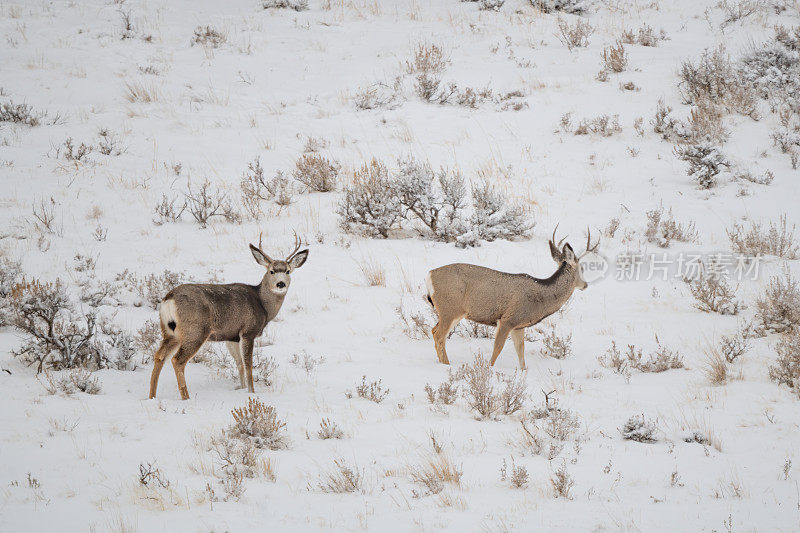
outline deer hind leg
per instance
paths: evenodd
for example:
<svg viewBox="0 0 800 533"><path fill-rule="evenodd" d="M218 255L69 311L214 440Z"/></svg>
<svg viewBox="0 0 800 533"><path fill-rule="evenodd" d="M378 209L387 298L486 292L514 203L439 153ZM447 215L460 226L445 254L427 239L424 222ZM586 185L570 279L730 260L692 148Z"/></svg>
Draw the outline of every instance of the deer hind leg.
<svg viewBox="0 0 800 533"><path fill-rule="evenodd" d="M180 346L180 342L176 337L172 336L167 337L165 336L156 352L154 356L154 365L151 377L149 398L152 399L156 397L157 386L160 374L166 359L175 355Z"/></svg>
<svg viewBox="0 0 800 533"><path fill-rule="evenodd" d="M253 371L253 354L254 340L242 337L240 337L239 348L244 364L244 368L248 391L254 394Z"/></svg>
<svg viewBox="0 0 800 533"><path fill-rule="evenodd" d="M203 336L196 340L188 341L183 343L174 357L172 361L176 376L179 392L183 400L189 399L189 394L185 379L185 367L188 362L197 352L206 340L207 336Z"/></svg>
<svg viewBox="0 0 800 533"><path fill-rule="evenodd" d="M524 340L525 328L520 328L511 331L510 335L515 347L518 356L520 368L523 372L526 368L524 354Z"/></svg>
<svg viewBox="0 0 800 533"><path fill-rule="evenodd" d="M459 321L462 317L443 316L440 314L439 321L432 329L432 333L439 362L445 364L450 364L445 347L446 339L455 323Z"/></svg>
<svg viewBox="0 0 800 533"><path fill-rule="evenodd" d="M492 357L491 356L490 365L493 366L503 347L512 328L505 323L499 320L497 327Z"/></svg>
<svg viewBox="0 0 800 533"><path fill-rule="evenodd" d="M245 374L245 370L243 360L241 353L239 349L239 342L227 341L226 345L229 351L233 357L236 363L240 379L240 388L246 388Z"/></svg>

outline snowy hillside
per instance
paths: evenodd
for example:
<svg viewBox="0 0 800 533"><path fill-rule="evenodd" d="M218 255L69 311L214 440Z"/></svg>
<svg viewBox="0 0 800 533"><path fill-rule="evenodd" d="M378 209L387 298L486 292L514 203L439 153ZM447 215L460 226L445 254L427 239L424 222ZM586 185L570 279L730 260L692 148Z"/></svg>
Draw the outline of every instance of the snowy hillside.
<svg viewBox="0 0 800 533"><path fill-rule="evenodd" d="M275 0L195 1L0 2L0 384L0 531L437 531L800 531L800 232L800 3L796 0ZM295 233L310 251L306 264L294 270L283 307L255 345L255 394L240 389L237 368L224 343L207 343L185 370L190 400L181 401L172 364L164 365L156 399L147 399L154 354L160 340L158 302L177 283L258 283L266 271L253 260L248 242L281 260L291 251ZM587 290L576 290L565 306L526 332L524 373L510 338L490 369L494 328L462 320L446 342L451 366L439 364L430 331L437 317L425 297L427 271L454 262L547 278L559 268L547 247L555 227L579 256L599 236L599 249L582 258Z"/></svg>

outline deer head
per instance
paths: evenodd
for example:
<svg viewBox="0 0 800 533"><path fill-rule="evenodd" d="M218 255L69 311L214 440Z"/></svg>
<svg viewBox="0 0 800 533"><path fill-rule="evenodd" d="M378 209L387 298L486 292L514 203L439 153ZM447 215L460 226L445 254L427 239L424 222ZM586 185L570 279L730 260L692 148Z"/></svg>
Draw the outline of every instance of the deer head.
<svg viewBox="0 0 800 533"><path fill-rule="evenodd" d="M285 295L288 290L290 283L290 276L293 271L304 264L310 251L306 249L298 252L301 245L301 241L295 233L295 246L292 252L283 260L275 260L269 257L263 250L261 246L261 233L259 236L259 245L257 247L252 244L249 245L251 252L257 263L263 266L267 269L261 284L274 294L280 296Z"/></svg>
<svg viewBox="0 0 800 533"><path fill-rule="evenodd" d="M548 242L552 258L559 264L566 263L576 271L575 287L581 290L585 290L588 285L583 277L580 262L581 258L588 254L596 251L599 245L600 239L592 246L591 241L590 231L587 226L587 242L585 251L579 256L577 256L569 243L561 244L565 242L566 237L562 238L556 245L555 241L556 237L557 224L551 238Z"/></svg>

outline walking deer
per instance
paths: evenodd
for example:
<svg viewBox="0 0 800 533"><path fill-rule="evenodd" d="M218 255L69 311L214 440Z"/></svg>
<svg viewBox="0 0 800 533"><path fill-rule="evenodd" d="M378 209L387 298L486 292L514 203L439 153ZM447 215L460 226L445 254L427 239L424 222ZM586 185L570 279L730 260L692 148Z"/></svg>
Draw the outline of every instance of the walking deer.
<svg viewBox="0 0 800 533"><path fill-rule="evenodd" d="M520 368L525 371L524 348L524 329L537 323L560 309L569 299L576 288L586 290L587 284L582 275L578 258L569 243L562 245L564 238L555 244L555 229L549 243L551 256L560 265L555 273L545 279L538 279L526 274L511 274L475 265L459 263L447 265L430 271L427 278L427 299L433 306L438 316L438 323L433 327L432 332L439 361L444 364L450 364L445 348L446 339L454 325L463 318L485 325L497 326L490 365L494 364L510 333L518 356ZM596 251L599 241L592 246L590 234L587 229L587 242L585 254Z"/></svg>
<svg viewBox="0 0 800 533"><path fill-rule="evenodd" d="M184 401L189 398L184 374L185 366L206 341L224 341L236 362L242 388L247 387L250 393L254 392L252 369L254 341L279 311L289 288L291 273L305 263L309 253L307 249L298 252L301 242L295 233L295 248L285 260L273 260L261 249L261 235L257 249L252 243L248 246L258 265L265 267L267 271L258 285L250 285L241 283L221 284L183 284L169 291L159 306L160 322L163 339L154 356L154 366L151 377L149 398L155 398L160 373L167 358L171 356L181 397Z"/></svg>

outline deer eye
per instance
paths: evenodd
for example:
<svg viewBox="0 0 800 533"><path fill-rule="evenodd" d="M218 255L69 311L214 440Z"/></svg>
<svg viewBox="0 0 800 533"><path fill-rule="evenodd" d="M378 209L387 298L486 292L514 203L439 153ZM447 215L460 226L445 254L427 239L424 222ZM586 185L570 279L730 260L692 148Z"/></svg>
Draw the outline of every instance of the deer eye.
<svg viewBox="0 0 800 533"><path fill-rule="evenodd" d="M272 276L274 274L274 270L270 270L269 272Z"/></svg>

